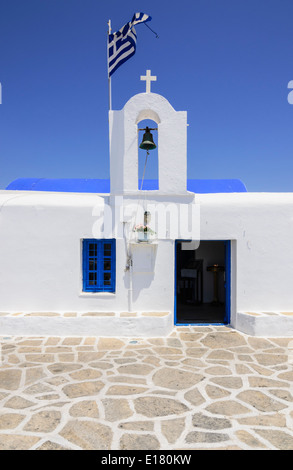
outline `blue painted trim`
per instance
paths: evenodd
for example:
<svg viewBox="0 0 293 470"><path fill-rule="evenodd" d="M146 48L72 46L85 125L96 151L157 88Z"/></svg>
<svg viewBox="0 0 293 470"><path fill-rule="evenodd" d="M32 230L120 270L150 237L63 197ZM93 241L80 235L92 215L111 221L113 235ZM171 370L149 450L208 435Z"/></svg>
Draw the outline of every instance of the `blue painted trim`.
<svg viewBox="0 0 293 470"><path fill-rule="evenodd" d="M225 314L224 321L225 325L230 323L231 311L231 241L226 239L225 244Z"/></svg>
<svg viewBox="0 0 293 470"><path fill-rule="evenodd" d="M174 275L174 324L177 325L177 246L179 241L180 243L180 240L175 240L175 252Z"/></svg>
<svg viewBox="0 0 293 470"><path fill-rule="evenodd" d="M83 264L82 268L83 276L83 292L115 292L116 286L116 239L84 239L82 245L82 260ZM109 285L105 285L104 274L110 274L111 283ZM110 255L105 255L105 245L107 244L111 246ZM108 258L111 262L111 269L105 269L105 265L104 263ZM94 278L95 276L96 285L91 285L89 278L91 274ZM89 270L90 260L95 267ZM90 245L92 246L94 254L90 254Z"/></svg>
<svg viewBox="0 0 293 470"><path fill-rule="evenodd" d="M69 179L25 178L20 178L11 182L6 188L6 190L38 191L61 192L92 193L110 193L110 179L81 179L77 178ZM237 179L227 179L211 180L207 179L203 180L197 179L187 179L187 189L188 191L200 194L209 193L232 193L247 192L247 191L243 183ZM158 180L156 179L145 179L143 186L143 190L159 190ZM138 187L142 184L140 179Z"/></svg>
<svg viewBox="0 0 293 470"><path fill-rule="evenodd" d="M191 323L179 323L174 325L177 326L205 326L209 325L216 326L222 326L226 323L202 323L204 322L198 323L193 322Z"/></svg>

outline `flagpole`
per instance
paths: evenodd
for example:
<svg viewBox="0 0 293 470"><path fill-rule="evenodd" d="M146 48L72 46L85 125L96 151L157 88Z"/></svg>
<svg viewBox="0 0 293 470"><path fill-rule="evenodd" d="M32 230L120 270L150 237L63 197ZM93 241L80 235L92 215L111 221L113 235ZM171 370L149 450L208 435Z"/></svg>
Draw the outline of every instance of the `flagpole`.
<svg viewBox="0 0 293 470"><path fill-rule="evenodd" d="M108 67L108 79L109 97L109 110L112 110L112 100L111 83L111 78L109 75L109 65L107 65ZM111 21L109 18L108 25L108 39L111 32L112 30L111 25ZM108 61L109 54L108 51L108 45L109 41L107 41L107 63Z"/></svg>

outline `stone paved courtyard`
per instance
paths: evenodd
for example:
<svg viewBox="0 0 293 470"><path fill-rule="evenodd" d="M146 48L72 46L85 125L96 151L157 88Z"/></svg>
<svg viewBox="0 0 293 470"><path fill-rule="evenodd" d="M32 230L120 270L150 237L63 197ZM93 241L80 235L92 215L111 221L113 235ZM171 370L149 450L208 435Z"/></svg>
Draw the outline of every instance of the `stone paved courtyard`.
<svg viewBox="0 0 293 470"><path fill-rule="evenodd" d="M0 396L0 450L94 449L99 450L186 450L201 449L270 450L293 449L293 338L263 338L251 337L222 326L176 327L168 338L36 337L1 337Z"/></svg>

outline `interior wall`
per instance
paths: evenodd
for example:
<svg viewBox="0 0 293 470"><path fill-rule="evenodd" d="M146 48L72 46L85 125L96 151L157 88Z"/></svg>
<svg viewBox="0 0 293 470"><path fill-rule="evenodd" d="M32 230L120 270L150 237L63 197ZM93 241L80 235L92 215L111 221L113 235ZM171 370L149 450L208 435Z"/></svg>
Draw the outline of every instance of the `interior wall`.
<svg viewBox="0 0 293 470"><path fill-rule="evenodd" d="M214 278L212 272L207 271L207 267L214 264L218 264L225 267L225 246L223 241L201 241L199 247L195 252L196 259L203 259L203 302L205 303L212 302L213 298ZM218 273L219 298L221 302L225 302L225 291L223 279L224 273Z"/></svg>

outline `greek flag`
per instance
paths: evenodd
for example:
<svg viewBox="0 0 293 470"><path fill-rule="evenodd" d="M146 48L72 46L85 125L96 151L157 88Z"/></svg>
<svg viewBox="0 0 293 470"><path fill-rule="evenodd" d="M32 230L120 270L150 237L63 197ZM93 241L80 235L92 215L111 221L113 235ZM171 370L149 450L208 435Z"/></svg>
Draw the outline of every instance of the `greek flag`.
<svg viewBox="0 0 293 470"><path fill-rule="evenodd" d="M137 24L146 22L152 19L149 15L142 13L135 13L131 21L125 25L118 31L113 34L109 34L108 39L108 75L109 77L125 62L135 54L136 48L136 38L137 40L136 32L134 26Z"/></svg>

